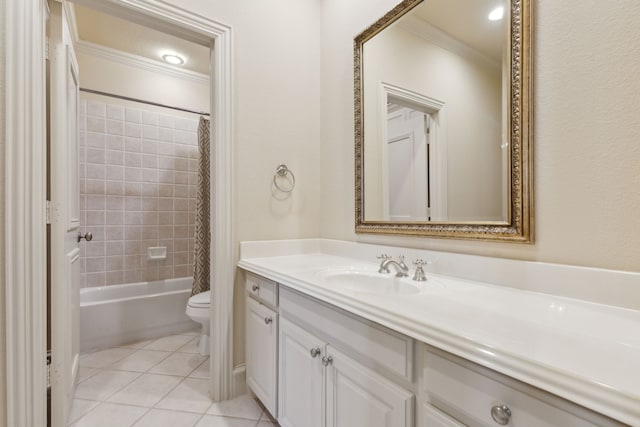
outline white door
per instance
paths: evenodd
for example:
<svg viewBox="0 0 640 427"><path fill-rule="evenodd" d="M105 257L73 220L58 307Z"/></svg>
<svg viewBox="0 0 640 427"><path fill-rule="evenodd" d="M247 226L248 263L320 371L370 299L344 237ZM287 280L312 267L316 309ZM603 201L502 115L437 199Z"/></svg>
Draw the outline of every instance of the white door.
<svg viewBox="0 0 640 427"><path fill-rule="evenodd" d="M246 310L246 377L247 384L265 406L272 416L277 417L276 407L277 387L277 370L278 318L275 312L252 298L248 298Z"/></svg>
<svg viewBox="0 0 640 427"><path fill-rule="evenodd" d="M51 232L50 239L51 311L50 315L51 339L51 393L52 427L66 427L77 376L79 361L79 259L80 250L77 239L80 227L78 115L79 111L78 91L79 87L78 68L73 49L69 31L60 2L50 2L49 43L50 76L49 81L50 101L49 105L50 139L49 151L50 161Z"/></svg>
<svg viewBox="0 0 640 427"><path fill-rule="evenodd" d="M330 361L327 365L327 378L326 427L413 427L414 395L371 370L348 357L328 345L326 354Z"/></svg>
<svg viewBox="0 0 640 427"><path fill-rule="evenodd" d="M429 217L430 198L429 173L429 151L427 127L429 118L428 114L405 107L388 114L387 133L387 138L388 217L392 221L426 221Z"/></svg>
<svg viewBox="0 0 640 427"><path fill-rule="evenodd" d="M283 318L281 318L279 336L279 373L278 396L278 422L283 427L324 427L323 395L324 371L322 360L326 344L317 338Z"/></svg>

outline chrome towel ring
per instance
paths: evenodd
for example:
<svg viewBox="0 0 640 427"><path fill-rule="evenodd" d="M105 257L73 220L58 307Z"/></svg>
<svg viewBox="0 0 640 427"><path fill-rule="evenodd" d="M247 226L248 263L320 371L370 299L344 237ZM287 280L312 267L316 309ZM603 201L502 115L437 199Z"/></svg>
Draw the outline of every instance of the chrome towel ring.
<svg viewBox="0 0 640 427"><path fill-rule="evenodd" d="M277 165L276 172L273 178L273 183L276 188L282 192L288 193L292 192L295 187L296 181L295 176L291 170L284 164ZM289 175L291 183L289 188L284 188L279 185L278 182L279 179L284 179Z"/></svg>

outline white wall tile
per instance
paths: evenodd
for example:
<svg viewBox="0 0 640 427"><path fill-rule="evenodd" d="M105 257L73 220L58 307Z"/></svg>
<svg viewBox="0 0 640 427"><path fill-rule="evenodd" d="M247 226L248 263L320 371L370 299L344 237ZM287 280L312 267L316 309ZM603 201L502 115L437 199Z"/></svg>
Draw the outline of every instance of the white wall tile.
<svg viewBox="0 0 640 427"><path fill-rule="evenodd" d="M101 117L102 118L106 117L106 104L102 102L94 101L90 101L87 103L87 107L86 114L89 116Z"/></svg>
<svg viewBox="0 0 640 427"><path fill-rule="evenodd" d="M125 121L133 123L138 123L138 124L142 123L142 111L137 109L126 108L125 111Z"/></svg>
<svg viewBox="0 0 640 427"><path fill-rule="evenodd" d="M124 107L120 106L107 104L106 109L106 117L109 119L124 121Z"/></svg>
<svg viewBox="0 0 640 427"><path fill-rule="evenodd" d="M194 212L187 209L196 202L187 199L195 194L189 184L195 174L187 172L190 166L189 159L198 159L197 147L186 144L194 139L198 121L104 103L93 103L89 114L80 118L86 125L81 132L81 220L94 229L94 243L102 242L82 251L80 261L83 268L81 280L83 286L99 286L131 280L151 280L155 278L170 278L190 273L191 258L185 252L192 246L189 225L194 223ZM148 263L143 248L161 242L172 251L176 237L184 242L177 245L183 248L176 258L171 251L162 263ZM81 104L89 113L89 102L82 100ZM174 215L178 215L178 229L174 228ZM132 250L138 255L131 260L130 255ZM179 262L179 268L174 268L174 262Z"/></svg>

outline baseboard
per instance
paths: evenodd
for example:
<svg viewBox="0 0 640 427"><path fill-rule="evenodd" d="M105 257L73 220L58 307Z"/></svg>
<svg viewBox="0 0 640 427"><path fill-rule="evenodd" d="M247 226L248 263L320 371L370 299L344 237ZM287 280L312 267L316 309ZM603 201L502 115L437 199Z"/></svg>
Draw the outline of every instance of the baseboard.
<svg viewBox="0 0 640 427"><path fill-rule="evenodd" d="M233 387L232 391L233 397L236 397L243 394L247 393L246 380L246 364L240 364L235 367L233 371Z"/></svg>

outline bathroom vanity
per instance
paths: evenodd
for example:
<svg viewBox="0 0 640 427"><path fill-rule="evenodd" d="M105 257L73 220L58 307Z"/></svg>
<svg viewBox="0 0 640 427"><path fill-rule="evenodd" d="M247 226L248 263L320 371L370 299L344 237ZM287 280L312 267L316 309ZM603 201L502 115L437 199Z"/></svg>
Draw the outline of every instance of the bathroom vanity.
<svg viewBox="0 0 640 427"><path fill-rule="evenodd" d="M374 257L370 262L349 255L339 242L329 244L336 251L272 246L273 256L266 256L267 248L244 248L239 266L246 271L246 355L247 385L283 427L324 426L452 427L467 426L607 426L640 425L640 375L636 369L640 354L639 334L640 312L440 275L427 271L427 281L412 283L411 277L398 279L391 274L380 274ZM372 253L374 246L344 243L352 250L359 245Z"/></svg>

